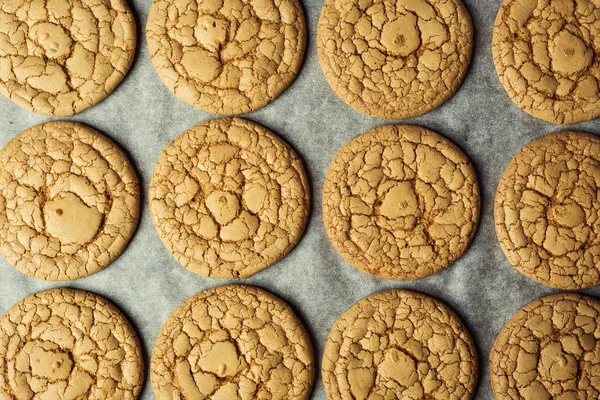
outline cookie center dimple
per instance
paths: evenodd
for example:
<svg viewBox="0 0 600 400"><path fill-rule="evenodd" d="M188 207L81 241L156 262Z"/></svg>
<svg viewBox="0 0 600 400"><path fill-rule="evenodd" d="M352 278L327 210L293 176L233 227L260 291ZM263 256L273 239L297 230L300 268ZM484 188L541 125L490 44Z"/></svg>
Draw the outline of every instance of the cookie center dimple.
<svg viewBox="0 0 600 400"><path fill-rule="evenodd" d="M379 210L382 215L390 219L413 215L418 212L418 204L416 195L410 182L405 181L399 183L393 187L386 193Z"/></svg>
<svg viewBox="0 0 600 400"><path fill-rule="evenodd" d="M228 192L217 190L210 194L206 200L206 204L215 220L221 225L225 225L234 219L238 214L240 210L240 204L239 200L235 194Z"/></svg>
<svg viewBox="0 0 600 400"><path fill-rule="evenodd" d="M417 17L412 14L400 15L397 19L385 23L382 29L380 41L390 54L405 57L417 50L420 44L420 35L417 26Z"/></svg>
<svg viewBox="0 0 600 400"><path fill-rule="evenodd" d="M554 37L550 51L550 55L552 59L552 69L555 71L565 75L570 75L587 69L591 64L593 57L593 51L587 47L581 39L564 29Z"/></svg>
<svg viewBox="0 0 600 400"><path fill-rule="evenodd" d="M392 348L385 351L384 360L378 365L378 374L387 379L392 379L405 387L410 387L416 382L418 378L415 361L409 356L403 352L394 348Z"/></svg>
<svg viewBox="0 0 600 400"><path fill-rule="evenodd" d="M61 26L49 22L37 24L31 29L31 34L37 42L44 50L48 58L56 59L69 54L71 50L72 42L70 37Z"/></svg>
<svg viewBox="0 0 600 400"><path fill-rule="evenodd" d="M551 342L541 350L541 361L540 372L543 378L549 381L566 381L574 378L577 376L578 368L578 361L573 355L569 354L564 351L560 342Z"/></svg>
<svg viewBox="0 0 600 400"><path fill-rule="evenodd" d="M585 221L585 213L581 206L575 203L566 203L568 204L553 205L549 210L549 216L556 224L570 228L572 228L581 224Z"/></svg>
<svg viewBox="0 0 600 400"><path fill-rule="evenodd" d="M29 356L31 371L33 375L53 380L64 380L69 378L73 364L71 357L66 353L58 351L47 351L41 347L37 346L32 349L32 350Z"/></svg>
<svg viewBox="0 0 600 400"><path fill-rule="evenodd" d="M216 375L222 378L229 376L235 376L243 366L238 355L236 347L231 342L217 342L206 352L201 355L198 360L198 365L202 370Z"/></svg>
<svg viewBox="0 0 600 400"><path fill-rule="evenodd" d="M226 41L228 26L228 21L224 20L218 19L211 15L203 15L198 18L197 26L194 31L194 34L199 43L209 50L218 51L221 45Z"/></svg>
<svg viewBox="0 0 600 400"><path fill-rule="evenodd" d="M215 54L199 47L190 47L184 49L184 51L181 63L189 75L193 78L206 83L211 81L218 76L221 71L222 67L221 63Z"/></svg>
<svg viewBox="0 0 600 400"><path fill-rule="evenodd" d="M46 226L46 231L53 237L57 238L63 243L75 243L83 245L93 239L97 233L102 222L103 216L95 207L89 207L76 195L72 193L66 193L58 196L54 199L47 201L44 206L44 218Z"/></svg>

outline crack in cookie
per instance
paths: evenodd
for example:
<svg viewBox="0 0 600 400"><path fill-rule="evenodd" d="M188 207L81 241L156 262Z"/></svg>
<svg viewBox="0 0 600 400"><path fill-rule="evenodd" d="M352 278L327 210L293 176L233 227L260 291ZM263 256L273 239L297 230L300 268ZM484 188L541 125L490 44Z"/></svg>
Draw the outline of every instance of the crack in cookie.
<svg viewBox="0 0 600 400"><path fill-rule="evenodd" d="M125 0L90 1L74 0L13 0L0 3L0 92L20 106L33 112L47 115L72 116L100 102L114 90L126 75L133 61L136 45L136 26L134 18Z"/></svg>
<svg viewBox="0 0 600 400"><path fill-rule="evenodd" d="M419 293L403 290L391 290L369 296L360 301L342 315L333 327L325 345L322 364L323 381L329 400L352 399L356 400L375 399L470 399L475 389L477 378L477 357L474 344L467 330L457 316L444 303Z"/></svg>
<svg viewBox="0 0 600 400"><path fill-rule="evenodd" d="M470 63L472 48L472 29L470 17L460 0L350 0L326 0L318 23L317 46L320 65L327 80L337 95L346 103L358 111L372 116L391 119L414 117L435 109L451 97L458 88Z"/></svg>
<svg viewBox="0 0 600 400"><path fill-rule="evenodd" d="M512 317L501 331L493 346L490 356L490 369L492 387L498 400L520 399L528 400L572 399L591 400L600 398L600 383L598 379L598 371L600 367L600 303L592 298L576 294L558 294L541 298L525 306Z"/></svg>
<svg viewBox="0 0 600 400"><path fill-rule="evenodd" d="M96 131L82 124L70 122L48 122L25 130L10 141L0 152L0 253L18 270L32 277L53 281L78 279L100 271L119 255L128 243L136 228L139 216L139 185L136 175L125 154L110 140Z"/></svg>
<svg viewBox="0 0 600 400"><path fill-rule="evenodd" d="M598 92L598 81L600 77L600 64L597 52L600 47L600 7L597 2L588 0L572 1L505 0L498 13L495 23L492 46L492 51L497 73L503 86L512 100L524 111L537 118L558 124L570 124L594 119L600 115L600 98Z"/></svg>
<svg viewBox="0 0 600 400"><path fill-rule="evenodd" d="M144 367L140 344L134 331L126 319L116 307L101 297L87 292L63 288L59 288L37 293L27 297L8 310L0 320L0 399L98 399L131 400L137 398L143 384Z"/></svg>
<svg viewBox="0 0 600 400"><path fill-rule="evenodd" d="M600 223L598 216L600 201L598 197L600 182L600 138L580 132L561 132L545 136L530 143L517 152L503 173L496 192L494 213L497 236L503 251L511 263L526 276L552 287L564 289L580 289L600 284Z"/></svg>
<svg viewBox="0 0 600 400"><path fill-rule="evenodd" d="M241 114L259 109L274 100L289 86L300 69L306 44L306 31L303 10L298 0L177 0L154 0L150 12L146 30L149 52L156 71L167 88L182 100L204 111L221 114Z"/></svg>
<svg viewBox="0 0 600 400"><path fill-rule="evenodd" d="M176 259L189 270L201 276L229 278L247 277L270 266L285 256L300 240L308 219L310 197L308 184L302 162L295 152L275 134L255 123L239 118L220 118L202 123L183 133L164 149L158 158L150 184L149 199L154 224L163 242Z"/></svg>
<svg viewBox="0 0 600 400"><path fill-rule="evenodd" d="M280 299L263 290L251 286L227 285L204 291L189 299L176 309L163 326L156 341L151 363L151 382L157 400L168 400L176 398L191 399L249 399L304 400L309 398L314 376L314 357L311 343L303 326L288 305Z"/></svg>
<svg viewBox="0 0 600 400"><path fill-rule="evenodd" d="M397 280L416 279L438 272L451 264L465 252L475 233L479 216L479 190L474 170L466 156L451 142L439 135L422 127L407 125L387 125L370 130L342 147L333 159L325 180L322 203L324 223L330 240L344 259L355 267L378 277Z"/></svg>

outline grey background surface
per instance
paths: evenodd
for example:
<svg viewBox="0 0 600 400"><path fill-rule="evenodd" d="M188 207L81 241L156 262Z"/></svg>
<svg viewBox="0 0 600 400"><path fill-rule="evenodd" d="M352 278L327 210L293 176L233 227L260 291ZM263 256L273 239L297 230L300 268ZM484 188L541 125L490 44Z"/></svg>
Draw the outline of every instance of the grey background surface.
<svg viewBox="0 0 600 400"><path fill-rule="evenodd" d="M318 64L315 42L318 18L324 0L302 0L307 20L309 35L305 61L297 79L278 99L262 109L244 116L273 130L293 146L304 160L312 189L312 212L304 237L295 249L281 262L241 282L265 288L287 301L302 319L313 340L318 371L325 339L336 319L358 300L372 293L390 288L406 288L420 291L444 301L457 311L473 334L479 352L480 376L475 399L494 399L489 382L488 355L495 337L512 314L523 305L541 296L557 292L522 275L510 265L499 247L494 230L492 211L494 193L501 174L514 153L534 138L566 128L538 120L522 112L510 100L498 81L493 65L490 46L494 19L501 0L465 0L475 26L475 48L472 63L463 84L454 97L438 109L420 117L401 121L388 121L362 115L344 104L328 86ZM470 157L477 171L482 194L481 218L478 231L469 250L448 270L417 281L399 282L382 280L363 273L343 261L328 241L321 217L321 191L327 168L335 153L342 145L369 129L390 122L416 123L434 130L455 142ZM37 291L63 286L88 290L104 296L113 302L127 315L144 343L146 365L159 329L172 311L183 301L201 290L234 281L202 278L189 272L176 262L161 242L153 226L147 203L148 184L159 152L178 135L194 125L216 116L201 111L175 98L157 77L149 58L143 33L151 0L129 0L138 24L138 52L130 73L113 94L96 106L68 120L84 122L104 133L125 149L137 171L142 189L142 212L139 226L129 245L120 257L100 273L76 281L52 283L26 277L0 258L0 314L22 298ZM56 119L32 114L0 96L0 146L29 126ZM600 120L567 127L599 134ZM319 372L311 399L326 400ZM154 399L148 378L140 399ZM600 297L598 287L581 292Z"/></svg>

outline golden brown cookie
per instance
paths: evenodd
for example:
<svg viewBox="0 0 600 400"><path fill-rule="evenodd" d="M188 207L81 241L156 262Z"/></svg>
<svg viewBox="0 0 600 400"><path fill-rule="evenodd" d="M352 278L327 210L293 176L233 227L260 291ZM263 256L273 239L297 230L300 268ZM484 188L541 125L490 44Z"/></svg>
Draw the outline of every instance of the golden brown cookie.
<svg viewBox="0 0 600 400"><path fill-rule="evenodd" d="M146 31L149 52L156 71L166 87L180 99L202 110L219 114L242 114L261 108L275 99L289 86L300 69L306 44L306 32L304 16L299 0L231 0L227 1L189 0L154 0L150 10Z"/></svg>
<svg viewBox="0 0 600 400"><path fill-rule="evenodd" d="M111 140L84 124L63 121L45 123L25 130L10 141L0 152L0 253L18 270L32 277L53 281L75 279L87 276L100 271L119 255L128 243L136 228L139 216L139 187L136 175L125 154Z"/></svg>
<svg viewBox="0 0 600 400"><path fill-rule="evenodd" d="M111 93L126 75L133 61L136 45L136 26L134 18L125 0L86 1L82 0L12 0L0 2L0 92L22 107L34 112L47 115L68 116L76 114L98 103Z"/></svg>
<svg viewBox="0 0 600 400"><path fill-rule="evenodd" d="M497 15L493 36L492 51L497 73L502 84L510 97L521 109L535 117L558 124L570 124L593 119L600 115L600 99L598 91L598 81L600 77L600 4L596 1L585 0L576 2L568 1L505 0Z"/></svg>
<svg viewBox="0 0 600 400"><path fill-rule="evenodd" d="M468 331L454 312L441 302L425 295L405 290L391 290L371 295L358 302L340 317L331 331L325 345L322 366L323 383L329 400L402 399L471 399L477 380L477 357L475 347Z"/></svg>
<svg viewBox="0 0 600 400"><path fill-rule="evenodd" d="M530 143L518 151L504 171L496 192L494 215L497 235L502 249L509 260L520 272L533 279L552 287L566 289L578 289L594 286L600 283L600 222L598 215L600 204L599 176L600 172L600 139L595 136L580 132L561 132L542 137Z"/></svg>
<svg viewBox="0 0 600 400"><path fill-rule="evenodd" d="M157 400L186 399L248 399L303 400L309 397L314 376L314 357L311 342L302 324L285 302L265 291L254 287L241 285L226 285L204 291L189 299L176 309L163 326L156 341L151 362L151 382Z"/></svg>
<svg viewBox="0 0 600 400"><path fill-rule="evenodd" d="M458 88L470 63L473 42L470 16L460 0L376 0L368 2L357 0L326 0L318 23L317 46L320 65L327 80L337 95L346 103L358 111L373 116L383 118L407 118L423 114L438 107L451 97Z"/></svg>
<svg viewBox="0 0 600 400"><path fill-rule="evenodd" d="M137 398L143 384L144 367L140 344L134 331L126 319L116 307L101 297L87 292L63 288L58 288L30 295L9 309L0 320L0 399L54 399L58 400L79 399L93 399L132 400Z"/></svg>
<svg viewBox="0 0 600 400"><path fill-rule="evenodd" d="M149 201L154 224L163 242L176 259L188 269L201 276L226 278L247 277L266 268L284 257L300 239L308 220L310 195L302 161L290 147L272 132L253 122L238 118L222 118L206 121L186 131L165 148L159 156L150 184Z"/></svg>
<svg viewBox="0 0 600 400"><path fill-rule="evenodd" d="M344 259L355 267L378 277L399 280L417 279L438 272L453 263L467 248L475 233L479 216L479 190L475 173L467 157L451 142L430 130L413 125L384 125L371 130L351 141L341 148L333 159L325 180L322 203L324 223L330 240Z"/></svg>
<svg viewBox="0 0 600 400"><path fill-rule="evenodd" d="M493 391L498 400L522 399L527 400L572 399L585 400L595 400L600 398L600 383L599 379L600 359L600 303L592 298L576 294L564 293L541 298L527 305L517 312L504 327L494 343L490 356L490 372Z"/></svg>

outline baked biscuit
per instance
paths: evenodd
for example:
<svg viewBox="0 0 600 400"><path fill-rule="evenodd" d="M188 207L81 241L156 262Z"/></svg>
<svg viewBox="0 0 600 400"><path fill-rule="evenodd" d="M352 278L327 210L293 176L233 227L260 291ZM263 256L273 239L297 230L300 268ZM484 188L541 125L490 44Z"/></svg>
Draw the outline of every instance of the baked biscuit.
<svg viewBox="0 0 600 400"><path fill-rule="evenodd" d="M96 273L104 268L122 252L136 229L139 217L139 184L135 173L125 154L109 139L88 126L79 123L62 121L45 123L25 130L10 141L0 152L0 253L18 270L32 277L53 281L77 279Z"/></svg>
<svg viewBox="0 0 600 400"><path fill-rule="evenodd" d="M150 57L161 80L178 98L202 110L219 114L242 114L261 108L275 99L289 86L300 69L306 44L306 32L304 16L299 0L233 0L229 1L187 0L154 0L150 10L146 31Z"/></svg>
<svg viewBox="0 0 600 400"><path fill-rule="evenodd" d="M527 305L517 312L507 323L495 341L490 356L490 372L493 391L497 400L510 400L514 399L533 400L567 399L592 400L600 398L600 383L597 378L600 365L600 303L592 298L576 294L564 293L541 298Z"/></svg>
<svg viewBox="0 0 600 400"><path fill-rule="evenodd" d="M8 310L0 320L0 399L49 399L66 400L71 399L128 400L137 399L144 381L144 366L140 344L134 331L126 319L116 307L101 297L87 292L63 288L59 288L37 293L27 297Z"/></svg>
<svg viewBox="0 0 600 400"><path fill-rule="evenodd" d="M322 202L324 223L330 240L344 259L355 267L380 278L400 280L417 279L433 274L449 266L465 252L475 233L479 216L479 190L475 173L467 157L452 143L438 134L419 126L403 125L385 125L371 130L344 145L334 157L325 180Z"/></svg>
<svg viewBox="0 0 600 400"><path fill-rule="evenodd" d="M68 116L76 114L98 103L110 94L125 77L134 59L136 44L136 26L134 18L125 0L86 1L82 0L11 0L0 2L0 92L22 107L34 112L47 115Z"/></svg>
<svg viewBox="0 0 600 400"><path fill-rule="evenodd" d="M360 301L343 314L333 327L325 345L322 366L323 383L329 400L352 399L356 400L375 399L471 399L477 380L477 355L472 339L459 318L444 303L419 293L403 290L390 290L369 296Z"/></svg>
<svg viewBox="0 0 600 400"><path fill-rule="evenodd" d="M320 65L327 80L336 94L346 103L358 111L376 117L392 119L414 117L435 109L451 97L458 88L470 63L473 44L471 18L460 0L377 0L366 2L359 0L326 0L319 20L317 38L317 48Z"/></svg>
<svg viewBox="0 0 600 400"><path fill-rule="evenodd" d="M492 51L497 73L503 86L512 100L524 111L537 118L558 124L570 124L593 119L600 115L600 99L598 91L598 81L600 77L600 5L595 1L565 1L505 0L497 15L493 34Z"/></svg>
<svg viewBox="0 0 600 400"><path fill-rule="evenodd" d="M255 287L239 285L227 285L204 291L189 299L176 309L163 326L156 341L151 363L151 382L157 400L186 399L249 399L302 400L309 399L314 375L314 358L311 344L304 327L287 304L269 293Z"/></svg>
<svg viewBox="0 0 600 400"><path fill-rule="evenodd" d="M595 136L580 132L561 132L542 137L530 143L517 152L502 175L496 192L494 212L496 231L502 250L513 265L526 276L552 287L564 289L579 289L594 286L600 283L600 221L597 214L600 207L599 186L600 164L600 139Z"/></svg>
<svg viewBox="0 0 600 400"><path fill-rule="evenodd" d="M244 278L264 269L283 258L301 238L308 219L310 198L308 185L302 162L295 152L275 134L258 124L240 118L223 118L206 121L186 131L165 148L159 156L150 184L149 201L154 224L163 242L176 259L189 270L201 276L228 278Z"/></svg>

